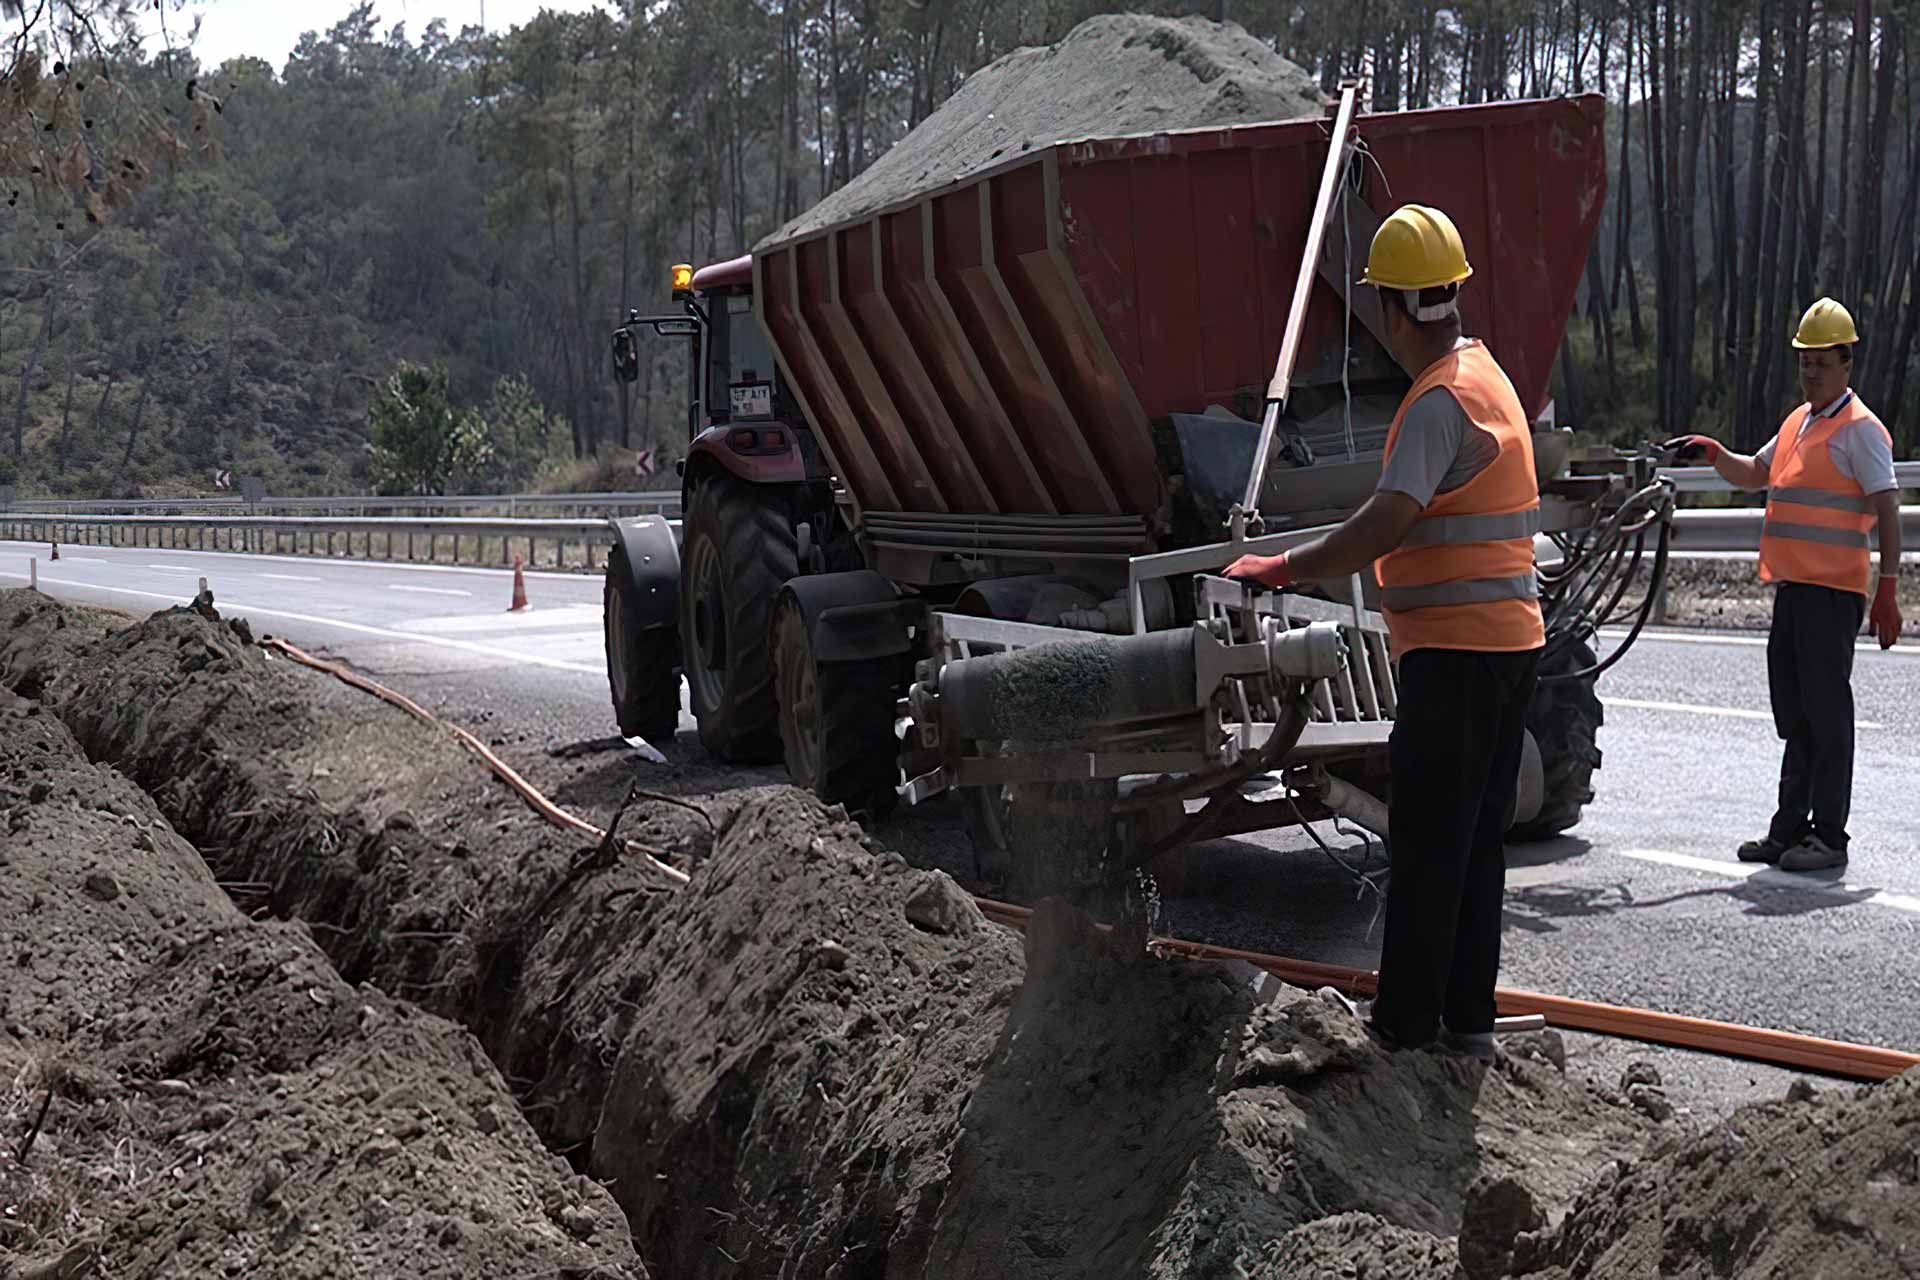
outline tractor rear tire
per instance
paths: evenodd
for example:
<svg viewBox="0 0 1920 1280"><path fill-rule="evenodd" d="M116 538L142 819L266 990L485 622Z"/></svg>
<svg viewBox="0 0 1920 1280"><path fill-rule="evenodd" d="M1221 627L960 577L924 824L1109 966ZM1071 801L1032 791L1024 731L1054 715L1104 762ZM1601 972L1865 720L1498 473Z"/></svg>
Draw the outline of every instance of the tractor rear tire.
<svg viewBox="0 0 1920 1280"><path fill-rule="evenodd" d="M680 705L680 677L677 631L671 626L646 626L641 615L639 589L634 585L625 549L617 545L610 552L605 574L603 613L607 667L611 696L621 735L642 738L655 745L671 743L677 733Z"/></svg>
<svg viewBox="0 0 1920 1280"><path fill-rule="evenodd" d="M898 693L895 664L886 661L816 662L805 619L799 605L787 596L776 610L773 643L780 732L788 772L796 785L811 790L822 802L842 804L851 812L880 817L891 811L897 802L900 744L895 732Z"/></svg>
<svg viewBox="0 0 1920 1280"><path fill-rule="evenodd" d="M747 485L717 474L697 482L688 496L683 528L680 629L681 652L701 741L710 754L731 764L766 764L780 759L781 743L771 655L771 617L778 590L797 573L797 539L785 490Z"/></svg>
<svg viewBox="0 0 1920 1280"><path fill-rule="evenodd" d="M1593 772L1601 766L1602 754L1597 745L1597 735L1604 722L1604 710L1596 691L1596 676L1588 675L1579 678L1538 683L1528 712L1527 726L1540 748L1543 779L1543 796L1540 811L1533 819L1510 828L1506 838L1513 842L1539 841L1558 836L1578 824L1584 806L1594 800ZM1539 669L1542 677L1591 668L1597 659L1589 645L1580 643L1560 651Z"/></svg>

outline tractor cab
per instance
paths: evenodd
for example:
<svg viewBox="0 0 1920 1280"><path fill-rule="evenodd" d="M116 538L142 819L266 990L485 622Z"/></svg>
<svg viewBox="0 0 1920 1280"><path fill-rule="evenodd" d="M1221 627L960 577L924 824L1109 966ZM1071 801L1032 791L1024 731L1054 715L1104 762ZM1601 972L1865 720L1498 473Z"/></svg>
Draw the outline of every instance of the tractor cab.
<svg viewBox="0 0 1920 1280"><path fill-rule="evenodd" d="M783 379L766 333L754 311L753 268L751 254L695 270L689 263L671 266L672 297L682 307L680 314L645 316L634 310L611 337L614 373L627 384L637 382L641 363L639 345L642 332L688 342L690 399L688 404L689 468L701 457L743 480L756 483L801 481L824 468L800 410Z"/></svg>

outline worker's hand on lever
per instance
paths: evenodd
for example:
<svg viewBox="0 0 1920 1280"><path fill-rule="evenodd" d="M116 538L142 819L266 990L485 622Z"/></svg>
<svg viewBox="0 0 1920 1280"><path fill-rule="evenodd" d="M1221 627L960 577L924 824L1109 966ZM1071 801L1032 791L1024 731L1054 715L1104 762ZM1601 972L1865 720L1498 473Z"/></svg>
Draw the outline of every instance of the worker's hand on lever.
<svg viewBox="0 0 1920 1280"><path fill-rule="evenodd" d="M1868 626L1883 650L1893 647L1901 634L1903 622L1897 601L1897 575L1883 573L1878 579L1878 587L1869 612Z"/></svg>
<svg viewBox="0 0 1920 1280"><path fill-rule="evenodd" d="M1275 589L1282 589L1294 583L1296 579L1289 566L1287 553L1283 552L1272 556L1244 555L1224 569L1224 576L1231 579L1260 584Z"/></svg>
<svg viewBox="0 0 1920 1280"><path fill-rule="evenodd" d="M1666 441L1662 447L1673 452L1675 462L1702 461L1710 465L1716 461L1725 448L1713 437L1697 434L1688 434Z"/></svg>

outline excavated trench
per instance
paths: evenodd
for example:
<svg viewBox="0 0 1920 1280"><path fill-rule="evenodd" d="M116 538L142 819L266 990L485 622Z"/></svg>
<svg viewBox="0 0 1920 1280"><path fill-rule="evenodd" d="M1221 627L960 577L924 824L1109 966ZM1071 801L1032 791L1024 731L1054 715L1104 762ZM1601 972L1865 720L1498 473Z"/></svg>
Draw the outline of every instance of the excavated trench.
<svg viewBox="0 0 1920 1280"><path fill-rule="evenodd" d="M310 1037L239 1036L277 1065L262 1124L296 1101L321 1125L326 1097L388 1096L370 1083L337 1090L314 1076L355 1047L359 1019L414 1032L374 1054L380 1068L414 1081L407 1119L372 1112L354 1132L413 1151L461 1116L450 1162L365 1187L316 1172L298 1221L321 1229L432 1211L456 1244L528 1216L592 1259L445 1274L549 1274L559 1265L668 1277L1563 1276L1721 1275L1812 1257L1860 1276L1894 1274L1895 1245L1920 1239L1920 1097L1911 1081L1751 1110L1712 1134L1673 1136L1607 1091L1565 1077L1534 1048L1487 1068L1448 1054L1381 1054L1349 1015L1303 992L1264 1002L1219 966L1160 958L1058 904L1043 904L1025 941L986 920L954 883L873 845L854 823L785 787L726 793L687 809L636 804L619 829L693 874L686 887L542 822L445 735L328 678L263 653L235 625L181 609L114 633L80 611L16 592L0 596L0 682L33 696L97 765L176 839L169 872L222 917L222 948L258 938L309 955L284 1000L331 1013ZM493 1176L520 1187L520 1209L424 1207L403 1194L438 1177L460 1190ZM272 1139L199 1152L187 1188L272 1180L253 1167ZM139 965L120 980L121 1021L160 1025L184 1002ZM122 1080L139 1077L124 1027L69 1049ZM280 973L189 940L185 955L222 955L197 998L222 1002L236 972ZM173 964L183 927L154 920L142 953ZM486 1054L447 1069L462 1023ZM250 923L213 890L219 881L257 915L298 924ZM602 1185L625 1214L628 1235L593 1203ZM105 855L113 833L49 862ZM231 1274L382 1274L320 1267ZM228 1220L215 1218L202 1233L233 1249ZM1821 1196L1781 1194L1818 1171ZM35 832L50 812L45 798L25 804Z"/></svg>

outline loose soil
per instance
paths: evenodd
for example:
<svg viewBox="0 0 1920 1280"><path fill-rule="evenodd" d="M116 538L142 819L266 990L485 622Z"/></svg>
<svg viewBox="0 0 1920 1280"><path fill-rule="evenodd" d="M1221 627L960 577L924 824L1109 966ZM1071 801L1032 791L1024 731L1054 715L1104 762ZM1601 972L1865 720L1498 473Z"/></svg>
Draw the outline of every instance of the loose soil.
<svg viewBox="0 0 1920 1280"><path fill-rule="evenodd" d="M769 245L806 235L946 186L990 166L1065 141L1320 116L1326 103L1313 76L1234 24L1217 24L1200 17L1174 19L1135 14L1106 14L1083 21L1056 45L1016 49L971 75L941 108L888 149L871 167L766 240Z"/></svg>
<svg viewBox="0 0 1920 1280"><path fill-rule="evenodd" d="M61 722L39 704L0 689L0 959L9 974L0 1004L0 1276L301 1277L644 1276L618 1210L604 1190L544 1150L472 1037L454 1024L339 977L302 924L249 922L144 793L116 770L90 763Z"/></svg>
<svg viewBox="0 0 1920 1280"><path fill-rule="evenodd" d="M1564 1280L1574 1277L1830 1277L1863 1280L1913 1276L1920 1268L1920 1075L1912 1073L1873 1088L1830 1088L1803 1099L1747 1108L1718 1128L1670 1140L1643 1163L1623 1161L1601 1172L1556 1231L1520 1241L1512 1274Z"/></svg>
<svg viewBox="0 0 1920 1280"><path fill-rule="evenodd" d="M908 865L840 813L784 786L687 799L700 810L636 799L619 826L693 874L677 892L640 863L544 825L441 731L253 646L233 624L174 610L122 631L28 593L0 593L0 683L34 691L39 722L121 773L67 755L75 781L30 757L31 735L0 732L0 809L62 834L21 877L14 840L0 894L28 886L69 915L5 901L0 960L25 948L36 982L7 985L0 1021L19 1020L0 1131L9 1149L27 1129L44 1058L85 1074L55 1089L48 1150L106 1167L123 1147L141 1171L74 1200L122 1274L220 1274L283 1275L639 1275L639 1261L671 1277L1079 1277L1820 1274L1818 1258L1865 1277L1919 1236L1913 1220L1915 1081L1745 1110L1704 1135L1683 1131L1649 1080L1588 1082L1563 1075L1551 1036L1519 1042L1492 1067L1442 1052L1382 1053L1346 1010L1293 990L1265 1002L1228 969L1151 954L1141 933L1103 932L1067 906L1044 903L1026 940L988 922L948 877ZM74 1230L44 1213L24 1252L56 1257Z"/></svg>

